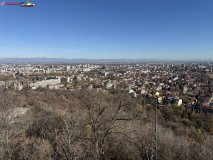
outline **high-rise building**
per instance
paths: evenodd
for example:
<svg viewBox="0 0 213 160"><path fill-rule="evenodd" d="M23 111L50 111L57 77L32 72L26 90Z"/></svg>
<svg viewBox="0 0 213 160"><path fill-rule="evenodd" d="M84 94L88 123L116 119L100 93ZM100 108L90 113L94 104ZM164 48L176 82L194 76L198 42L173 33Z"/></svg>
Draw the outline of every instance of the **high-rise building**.
<svg viewBox="0 0 213 160"><path fill-rule="evenodd" d="M186 94L187 90L187 86L184 85L183 88L183 94Z"/></svg>

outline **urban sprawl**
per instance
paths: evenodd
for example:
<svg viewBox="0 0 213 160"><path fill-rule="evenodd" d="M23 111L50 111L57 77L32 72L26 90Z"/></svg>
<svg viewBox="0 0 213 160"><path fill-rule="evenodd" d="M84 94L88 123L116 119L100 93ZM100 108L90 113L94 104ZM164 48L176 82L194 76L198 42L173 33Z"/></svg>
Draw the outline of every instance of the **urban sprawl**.
<svg viewBox="0 0 213 160"><path fill-rule="evenodd" d="M132 64L68 64L56 64L52 65L48 64L0 64L0 86L3 86L13 88L17 90L30 89L35 90L49 88L47 89L69 90L74 92L81 89L95 89L101 92L112 92L118 90L124 90L134 97L142 96L148 98L153 103L156 98L158 104L175 104L179 106L183 106L190 110L197 112L213 113L213 99L212 95L213 87L213 74L212 72L213 64L209 63L195 62L197 63L154 63ZM148 104L145 100L143 103Z"/></svg>

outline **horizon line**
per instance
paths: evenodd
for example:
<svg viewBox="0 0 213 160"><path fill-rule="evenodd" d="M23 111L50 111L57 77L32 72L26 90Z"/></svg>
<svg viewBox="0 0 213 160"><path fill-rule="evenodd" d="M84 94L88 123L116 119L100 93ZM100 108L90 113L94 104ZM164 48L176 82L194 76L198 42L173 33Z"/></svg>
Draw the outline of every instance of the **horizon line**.
<svg viewBox="0 0 213 160"><path fill-rule="evenodd" d="M190 61L194 60L209 61L213 61L213 59L210 58L206 59L162 59L156 58L158 59L148 58L143 58L145 59L141 58L71 58L55 57L6 57L4 58L0 58L1 59L28 59L26 58L33 59L37 58L46 59L69 59L67 60L72 59L78 59L93 60L162 60L177 61L187 61L191 60Z"/></svg>

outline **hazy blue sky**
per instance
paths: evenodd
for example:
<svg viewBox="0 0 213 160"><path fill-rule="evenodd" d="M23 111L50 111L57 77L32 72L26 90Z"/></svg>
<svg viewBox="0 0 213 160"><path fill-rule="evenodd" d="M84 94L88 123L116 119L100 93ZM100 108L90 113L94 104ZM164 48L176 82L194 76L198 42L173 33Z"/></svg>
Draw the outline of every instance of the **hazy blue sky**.
<svg viewBox="0 0 213 160"><path fill-rule="evenodd" d="M25 57L49 57L72 58L101 58L106 59L110 58L155 59L172 59L176 60L187 59L206 59L213 58L213 0L56 0L31 0L32 3L36 3L35 7L24 8L16 5L0 5L0 58Z"/></svg>

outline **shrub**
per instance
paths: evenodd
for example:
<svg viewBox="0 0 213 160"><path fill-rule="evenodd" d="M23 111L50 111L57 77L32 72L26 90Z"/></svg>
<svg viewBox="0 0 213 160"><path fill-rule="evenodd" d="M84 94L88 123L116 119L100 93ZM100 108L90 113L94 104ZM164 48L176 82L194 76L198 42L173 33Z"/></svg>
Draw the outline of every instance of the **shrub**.
<svg viewBox="0 0 213 160"><path fill-rule="evenodd" d="M189 119L185 118L182 118L181 121L184 125L188 125L189 123Z"/></svg>
<svg viewBox="0 0 213 160"><path fill-rule="evenodd" d="M199 127L203 127L204 125L202 121L198 120L196 120L196 122L198 126Z"/></svg>

